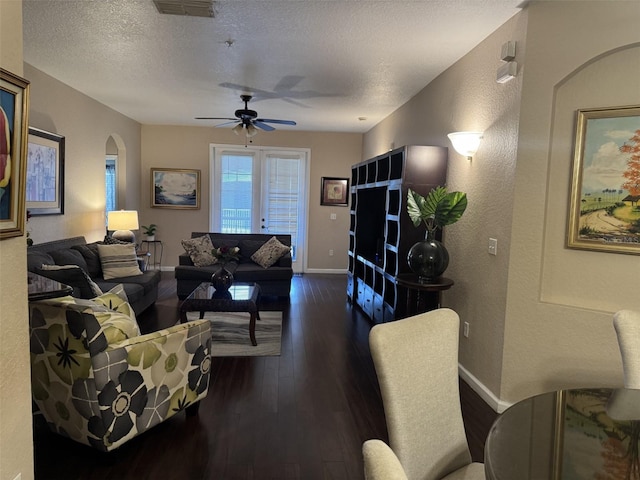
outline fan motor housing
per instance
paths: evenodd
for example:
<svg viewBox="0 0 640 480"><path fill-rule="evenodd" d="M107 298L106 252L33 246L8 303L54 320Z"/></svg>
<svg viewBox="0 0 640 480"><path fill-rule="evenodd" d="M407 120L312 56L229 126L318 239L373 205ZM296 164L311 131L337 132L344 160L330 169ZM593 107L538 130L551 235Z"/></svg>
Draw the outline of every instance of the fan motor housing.
<svg viewBox="0 0 640 480"><path fill-rule="evenodd" d="M253 110L247 109L239 109L235 111L235 116L239 118L248 118L253 119L257 117L257 112Z"/></svg>

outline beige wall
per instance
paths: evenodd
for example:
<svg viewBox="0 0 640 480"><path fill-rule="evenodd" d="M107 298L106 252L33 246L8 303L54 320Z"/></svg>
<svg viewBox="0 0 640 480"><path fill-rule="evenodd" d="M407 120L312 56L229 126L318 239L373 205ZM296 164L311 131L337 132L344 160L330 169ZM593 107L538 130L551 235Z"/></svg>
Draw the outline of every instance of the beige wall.
<svg viewBox="0 0 640 480"><path fill-rule="evenodd" d="M621 308L640 308L636 284L640 257L634 256L564 249L576 109L581 108L640 104L639 72L640 66L640 30L636 27L640 14L640 2L539 2L530 7L519 135L508 293L501 397L511 401L544 390L577 385L618 385L622 382L620 358L612 325L612 313Z"/></svg>
<svg viewBox="0 0 640 480"><path fill-rule="evenodd" d="M469 338L460 338L460 360L464 373L491 404L500 410L507 403L547 390L575 385L618 385L622 382L620 356L611 323L612 312L620 308L640 308L635 286L639 257L572 250L564 248L576 108L640 104L639 72L640 62L638 21L640 10L639 2L531 2L530 7L514 17L423 90L407 104L365 135L364 154L370 156L385 150L391 141L397 145L413 143L448 145L445 133L456 130L481 130L485 132L480 150L469 164L450 148L448 187L469 193L469 209L458 223L446 228L445 239L452 258L448 273L457 283L444 297L444 304L456 310L471 326ZM518 78L500 86L494 81L501 44L508 40L517 40ZM487 255L488 237L498 238L498 256Z"/></svg>
<svg viewBox="0 0 640 480"><path fill-rule="evenodd" d="M229 128L161 126L143 125L142 130L142 190L141 224L157 223L158 227L157 238L163 241L164 247L163 266L176 266L179 253L184 251L180 243L180 239L189 238L192 231L209 231L209 156L210 144L237 144L241 138L232 133ZM283 131L261 132L254 139L253 147L268 146L310 149L308 251L308 266L309 270L346 271L347 261L349 218L348 208L320 206L320 192L321 176L350 178L350 167L361 160L362 134ZM202 204L200 210L182 210L150 207L151 167L201 169ZM330 220L330 213L336 213L336 220ZM334 249L334 256L329 257L328 249Z"/></svg>
<svg viewBox="0 0 640 480"><path fill-rule="evenodd" d="M517 60L525 56L526 12L513 18L435 80L409 102L365 135L364 150L369 156L382 152L392 141L397 146L407 144L429 144L449 147L448 189L467 192L469 202L467 210L459 222L444 229L445 242L450 253L450 265L445 275L455 280L455 287L443 294L443 304L458 311L462 321L470 324L470 338L461 338L460 364L492 392L498 393L500 387L511 224L519 111L518 101L522 82L522 71L511 83L496 84L496 70L501 64L499 57L502 43L510 40L517 42ZM484 138L479 150L471 162L451 148L446 133L464 130L484 131ZM489 237L498 239L498 256L487 255Z"/></svg>
<svg viewBox="0 0 640 480"><path fill-rule="evenodd" d="M118 149L118 163L119 189L118 208L138 209L140 202L140 157L141 129L140 124L75 90L26 63L24 69L25 77L31 81L30 126L65 136L65 212L62 217L57 215L32 217L28 226L35 243L84 234L88 242L102 239L105 234L105 196L104 175L105 153L113 153L114 147Z"/></svg>
<svg viewBox="0 0 640 480"><path fill-rule="evenodd" d="M29 349L26 270L26 241L24 237L0 240L0 444L0 479L12 480L19 474L25 480L34 479L33 460ZM23 77L22 50L22 1L0 2L0 67Z"/></svg>

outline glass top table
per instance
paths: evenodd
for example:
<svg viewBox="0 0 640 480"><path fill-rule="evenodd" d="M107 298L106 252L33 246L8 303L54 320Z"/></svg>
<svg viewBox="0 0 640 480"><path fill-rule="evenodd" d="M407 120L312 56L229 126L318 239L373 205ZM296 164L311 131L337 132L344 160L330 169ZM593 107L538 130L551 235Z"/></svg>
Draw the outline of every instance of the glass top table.
<svg viewBox="0 0 640 480"><path fill-rule="evenodd" d="M73 291L73 287L57 281L28 271L28 301L34 301L48 299L71 295Z"/></svg>
<svg viewBox="0 0 640 480"><path fill-rule="evenodd" d="M560 480L595 479L638 479L640 472L640 390L594 388L564 390L543 394L526 399L511 406L496 419L488 435L485 447L485 468L487 480Z"/></svg>
<svg viewBox="0 0 640 480"><path fill-rule="evenodd" d="M200 312L200 319L204 318L204 312L245 312L249 313L249 325L250 339L253 346L257 346L255 334L255 326L256 320L260 320L258 306L260 291L259 285L252 283L240 283L234 284L227 290L216 290L210 282L203 282L184 300L180 306L180 318L182 323L188 322L187 312L194 311Z"/></svg>

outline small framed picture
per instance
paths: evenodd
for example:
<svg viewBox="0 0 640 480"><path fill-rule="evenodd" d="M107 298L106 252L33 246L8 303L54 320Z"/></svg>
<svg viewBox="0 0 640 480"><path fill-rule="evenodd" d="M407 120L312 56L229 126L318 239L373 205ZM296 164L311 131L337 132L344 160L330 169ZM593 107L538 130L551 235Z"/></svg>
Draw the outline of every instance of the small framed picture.
<svg viewBox="0 0 640 480"><path fill-rule="evenodd" d="M64 170L65 148L65 137L31 127L29 127L26 184L26 207L32 216L41 215L64 214Z"/></svg>
<svg viewBox="0 0 640 480"><path fill-rule="evenodd" d="M151 168L151 207L182 209L200 209L201 190L200 185L200 170L180 169L173 169Z"/></svg>
<svg viewBox="0 0 640 480"><path fill-rule="evenodd" d="M348 178L322 177L321 194L321 205L334 206L348 206L348 202L349 182Z"/></svg>
<svg viewBox="0 0 640 480"><path fill-rule="evenodd" d="M577 113L576 137L568 228L567 246L571 248L640 255L640 106L581 109Z"/></svg>

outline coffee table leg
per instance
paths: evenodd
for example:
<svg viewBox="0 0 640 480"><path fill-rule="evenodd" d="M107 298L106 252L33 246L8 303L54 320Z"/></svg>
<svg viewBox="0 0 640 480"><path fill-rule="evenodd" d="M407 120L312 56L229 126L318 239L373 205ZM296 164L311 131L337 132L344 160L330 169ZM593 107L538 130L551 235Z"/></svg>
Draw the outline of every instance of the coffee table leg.
<svg viewBox="0 0 640 480"><path fill-rule="evenodd" d="M250 316L250 336L251 342L253 346L257 346L257 340L256 342L255 332L256 318L257 314L251 311Z"/></svg>

